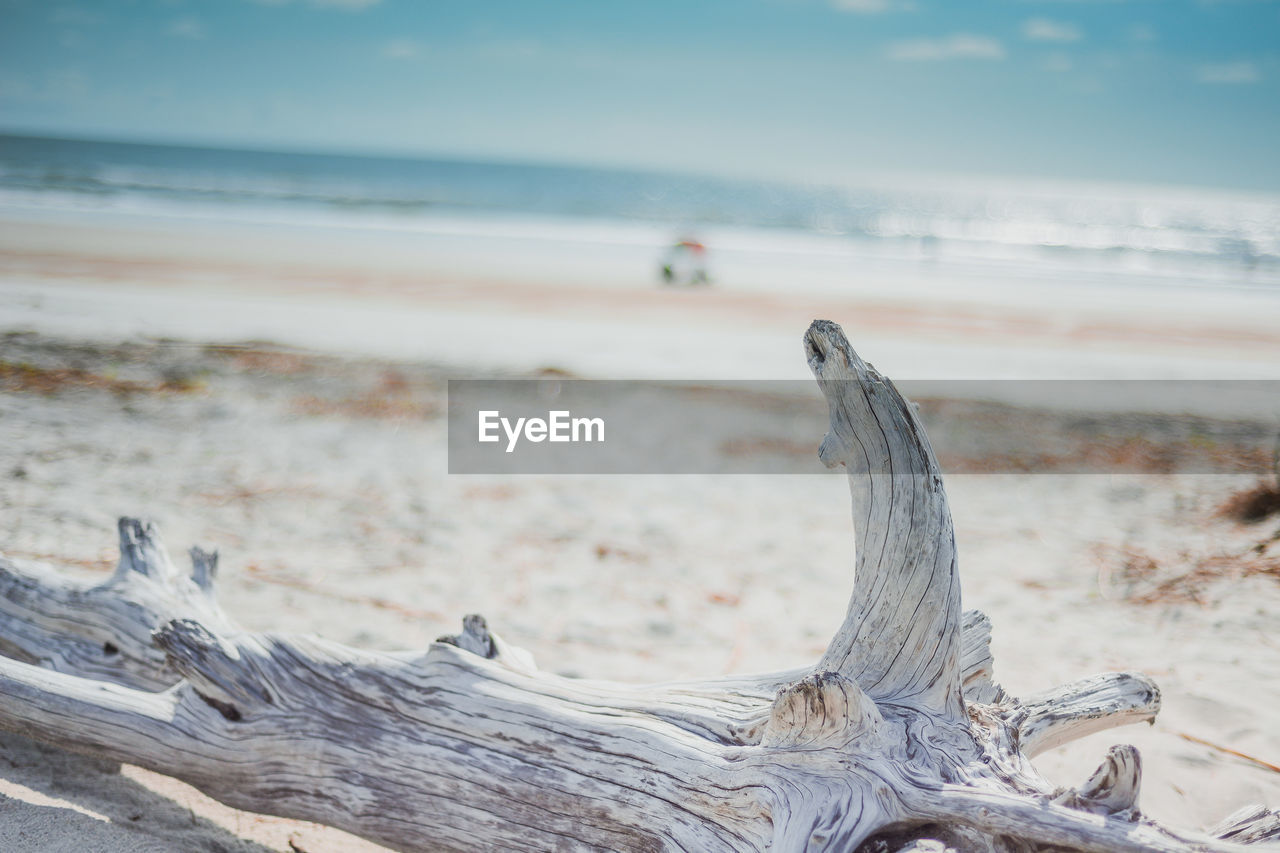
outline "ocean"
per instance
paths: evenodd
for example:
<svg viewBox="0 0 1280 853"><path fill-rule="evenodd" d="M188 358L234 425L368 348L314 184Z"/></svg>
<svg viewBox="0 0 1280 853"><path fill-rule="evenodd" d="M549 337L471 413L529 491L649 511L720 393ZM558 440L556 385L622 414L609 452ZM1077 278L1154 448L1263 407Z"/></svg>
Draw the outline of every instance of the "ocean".
<svg viewBox="0 0 1280 853"><path fill-rule="evenodd" d="M1280 284L1280 196L1179 188L914 178L835 185L797 184L604 169L387 157L272 152L10 136L0 136L0 211L76 210L135 215L416 231L446 238L450 235L641 247L646 260L681 238L704 242L713 266L746 282L779 277L833 287L866 264L907 264L923 275L942 269L1017 281L1021 277L1103 285L1111 280L1181 287L1279 288Z"/></svg>

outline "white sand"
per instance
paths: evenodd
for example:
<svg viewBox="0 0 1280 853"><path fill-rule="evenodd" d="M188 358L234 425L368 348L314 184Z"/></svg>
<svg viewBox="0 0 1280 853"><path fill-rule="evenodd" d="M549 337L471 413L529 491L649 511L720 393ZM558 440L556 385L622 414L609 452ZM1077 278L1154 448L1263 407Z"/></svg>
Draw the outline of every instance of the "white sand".
<svg viewBox="0 0 1280 853"><path fill-rule="evenodd" d="M1183 378L1278 379L1280 371L1280 299L1273 290L1182 288L1177 280L1110 276L1070 282L1037 278L1035 271L943 269L873 258L848 260L838 274L821 265L731 270L710 291L660 291L649 278L658 246L469 238L326 227L260 228L222 222L187 222L78 213L59 216L0 209L0 313L7 326L106 341L144 336L206 341L267 340L315 349L427 361L452 367L458 376L477 369L525 370L548 365L599 378L809 379L795 343L810 320L820 315L838 321L881 370L898 378Z"/></svg>
<svg viewBox="0 0 1280 853"><path fill-rule="evenodd" d="M193 348L169 347L164 357L211 370L198 393L121 397L95 390L0 395L0 520L7 554L62 562L97 578L112 559L114 517L137 513L156 518L175 553L195 542L223 551L220 599L250 629L312 632L364 647L422 647L468 612L482 612L496 630L556 672L650 680L802 665L818 657L844 611L854 554L846 488L839 477L645 477L490 478L446 476L443 421L410 416L358 417L341 408L315 415L310 396L343 401L379 384L385 366L332 363L316 373L247 375ZM1118 302L1064 311L1048 328L1020 334L1031 297L944 311L910 297L878 301L863 316L847 298L804 292L787 299L729 288L701 294L482 280L470 291L443 273L397 271L357 257L322 281L296 255L270 264L246 251L230 269L147 231L99 244L28 227L23 236L1 238L0 328L37 330L62 340L120 340L165 335L193 341L274 340L327 351L400 358L417 402L440 402L442 376L559 366L589 376L799 377L805 373L798 339L809 317L822 313L844 323L857 347L886 371L903 375L1280 376L1275 299L1235 293L1198 312L1199 295L1143 311ZM1145 759L1144 810L1178 825L1205 825L1248 801L1280 805L1280 774L1182 738L1188 734L1280 765L1280 585L1266 578L1211 586L1208 604L1132 605L1107 575L1119 562L1108 548L1131 547L1178 566L1204 554L1241 551L1276 527L1244 528L1212 517L1217 502L1244 482L1227 477L955 476L948 480L959 541L965 604L992 616L997 677L1017 695L1107 669L1145 670L1164 690L1164 710L1155 726L1114 730L1040 759L1037 764L1062 785L1082 782L1112 743L1137 743ZM290 840L311 853L361 849L340 832L228 810L155 773L114 769L4 735L0 740L0 850L287 850ZM109 353L0 338L3 359L102 367ZM124 364L121 375L154 373L157 364ZM35 257L38 234L58 251ZM367 282L346 277L366 262ZM161 265L161 246L182 263Z"/></svg>

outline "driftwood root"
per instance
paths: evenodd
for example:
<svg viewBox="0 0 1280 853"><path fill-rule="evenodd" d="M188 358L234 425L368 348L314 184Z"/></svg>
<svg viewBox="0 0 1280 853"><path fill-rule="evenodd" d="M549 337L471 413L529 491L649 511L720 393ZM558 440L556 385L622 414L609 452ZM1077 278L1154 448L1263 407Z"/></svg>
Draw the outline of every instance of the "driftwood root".
<svg viewBox="0 0 1280 853"><path fill-rule="evenodd" d="M825 464L848 468L858 550L848 615L815 667L789 672L642 686L565 678L543 672L474 614L424 652L379 653L352 649L316 638L249 633L237 628L216 603L217 554L192 548L190 572L174 567L152 525L121 519L119 568L105 584L84 587L39 567L0 563L0 726L85 753L133 763L181 778L233 807L328 823L399 850L517 849L975 851L1223 851L1280 840L1280 814L1260 807L1245 808L1208 834L1174 831L1144 818L1139 807L1141 760L1132 746L1113 747L1095 773L1074 790L1058 790L1034 770L1029 757L1111 726L1155 719L1161 696L1153 681L1134 672L1098 675L1020 700L994 682L989 620L977 611L962 612L951 514L936 459L914 409L886 378L857 356L838 326L818 320L805 335L805 353L828 403L831 427L818 452Z"/></svg>

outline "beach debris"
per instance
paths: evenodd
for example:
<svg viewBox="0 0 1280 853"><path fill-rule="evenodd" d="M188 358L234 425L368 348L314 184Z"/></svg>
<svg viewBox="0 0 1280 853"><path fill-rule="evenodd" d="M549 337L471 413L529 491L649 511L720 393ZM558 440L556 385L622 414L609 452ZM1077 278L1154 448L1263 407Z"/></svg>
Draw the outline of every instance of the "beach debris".
<svg viewBox="0 0 1280 853"><path fill-rule="evenodd" d="M1280 514L1280 483L1261 482L1250 488L1233 494L1218 507L1217 514L1221 517L1228 518L1240 523L1251 524L1263 521L1273 515Z"/></svg>
<svg viewBox="0 0 1280 853"><path fill-rule="evenodd" d="M1161 604L1195 604L1203 607L1211 603L1213 589L1224 582L1264 576L1280 582L1280 548L1270 548L1280 540L1280 534L1242 551L1222 551L1202 554L1184 553L1162 560L1138 548L1100 548L1099 584L1103 597L1108 597L1112 587L1119 588L1121 597L1130 603L1146 605Z"/></svg>
<svg viewBox="0 0 1280 853"><path fill-rule="evenodd" d="M74 367L46 367L24 362L0 361L0 390L9 393L35 393L50 395L66 390L87 389L102 389L122 396L169 391L186 391L194 388L171 385L166 381L150 383L100 374Z"/></svg>
<svg viewBox="0 0 1280 853"><path fill-rule="evenodd" d="M1254 804L1241 808L1212 829L1211 833L1217 837L1245 844L1251 844L1268 841L1280 841L1280 810L1267 808L1261 805Z"/></svg>
<svg viewBox="0 0 1280 853"><path fill-rule="evenodd" d="M1273 515L1280 514L1280 436L1277 436L1272 452L1272 482L1260 481L1254 487L1234 494L1218 507L1218 515L1241 523L1250 524L1260 522Z"/></svg>
<svg viewBox="0 0 1280 853"><path fill-rule="evenodd" d="M1256 766L1273 772L1280 773L1280 765L1266 761L1239 751L1184 732L1175 732L1178 736L1185 740L1202 745L1243 760Z"/></svg>
<svg viewBox="0 0 1280 853"><path fill-rule="evenodd" d="M436 401L415 385L400 371L386 368L373 386L358 394L339 397L333 397L311 394L298 396L293 403L294 410L301 414L316 416L335 416L351 418L394 419L428 419L438 414L440 409Z"/></svg>
<svg viewBox="0 0 1280 853"><path fill-rule="evenodd" d="M474 616L421 653L361 651L316 637L247 632L234 625L215 602L216 558L196 549L190 573L173 566L153 526L128 518L119 522L120 562L110 580L93 587L0 560L0 726L69 749L174 775L231 807L326 823L398 850L583 849L735 851L1163 851L1225 851L1276 837L1275 812L1251 807L1209 834L1166 828L1140 811L1141 763L1136 748L1115 746L1081 787L1064 790L1041 777L1029 758L1111 726L1154 720L1161 694L1151 679L1136 673L1103 673L1019 700L994 682L988 618L962 610L951 513L938 464L914 407L849 345L839 325L817 320L805 336L805 355L828 403L830 428L818 451L825 465L845 467L851 484L857 547L851 602L845 620L815 665L788 672L646 686L588 681L548 673Z"/></svg>

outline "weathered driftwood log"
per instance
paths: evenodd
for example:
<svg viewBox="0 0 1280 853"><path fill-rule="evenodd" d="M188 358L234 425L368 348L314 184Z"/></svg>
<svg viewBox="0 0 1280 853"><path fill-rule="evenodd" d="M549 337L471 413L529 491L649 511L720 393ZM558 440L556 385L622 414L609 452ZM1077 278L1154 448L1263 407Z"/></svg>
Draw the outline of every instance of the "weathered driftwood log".
<svg viewBox="0 0 1280 853"><path fill-rule="evenodd" d="M478 616L422 653L371 653L316 639L240 632L218 609L211 591L217 557L195 550L191 575L175 570L150 525L121 521L121 565L109 582L89 588L0 561L0 726L78 751L141 765L180 778L233 807L331 824L398 849L569 848L740 850L1227 850L1280 836L1277 814L1254 806L1230 818L1213 836L1163 829L1139 814L1140 762L1132 747L1114 747L1093 776L1076 789L1057 789L1035 773L1027 757L1108 726L1153 719L1160 705L1157 687L1140 674L1099 675L1019 702L993 683L986 617L962 612L950 513L937 464L916 413L888 381L857 357L837 325L819 320L804 337L808 359L830 405L831 428L819 451L826 464L847 466L854 500L857 562L849 614L819 663L810 670L684 683L637 686L564 678L538 671L529 656L501 641Z"/></svg>

